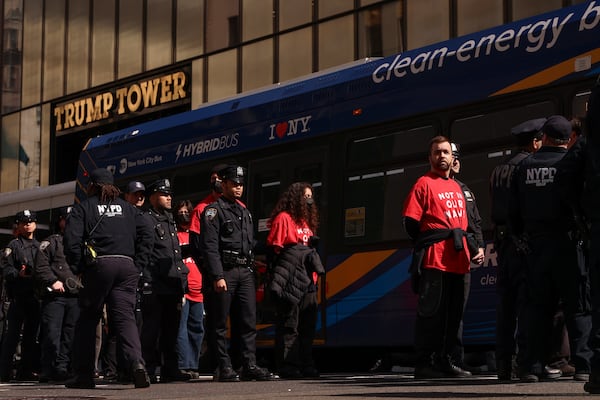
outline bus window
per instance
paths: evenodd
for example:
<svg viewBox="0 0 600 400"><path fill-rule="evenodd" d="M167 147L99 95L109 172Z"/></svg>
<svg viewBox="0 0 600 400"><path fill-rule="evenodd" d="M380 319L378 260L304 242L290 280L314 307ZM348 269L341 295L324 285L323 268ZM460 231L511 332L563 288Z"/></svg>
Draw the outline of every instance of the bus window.
<svg viewBox="0 0 600 400"><path fill-rule="evenodd" d="M358 168L389 163L393 162L406 157L422 154L425 159L429 140L437 134L433 126L423 126L417 128L398 131L391 133L375 135L355 139L349 144L348 159L348 164L349 168Z"/></svg>
<svg viewBox="0 0 600 400"><path fill-rule="evenodd" d="M514 126L529 119L545 117L556 114L557 107L553 102L548 101L482 114L475 115L455 120L451 125L450 129L452 140L463 145L473 143L488 142L492 139L500 139L505 138L510 142L510 129Z"/></svg>
<svg viewBox="0 0 600 400"><path fill-rule="evenodd" d="M569 117L577 117L581 118L586 116L588 104L589 96L591 92L589 90L582 92L576 94L572 101L572 113Z"/></svg>

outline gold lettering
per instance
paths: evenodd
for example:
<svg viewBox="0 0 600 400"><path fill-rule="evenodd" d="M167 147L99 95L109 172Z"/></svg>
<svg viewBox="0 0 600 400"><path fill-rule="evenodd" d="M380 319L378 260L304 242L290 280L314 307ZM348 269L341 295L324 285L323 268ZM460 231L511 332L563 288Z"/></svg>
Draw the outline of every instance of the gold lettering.
<svg viewBox="0 0 600 400"><path fill-rule="evenodd" d="M160 103L162 104L168 102L172 100L172 94L171 90L172 76L168 75L161 78L161 94Z"/></svg>
<svg viewBox="0 0 600 400"><path fill-rule="evenodd" d="M114 102L113 95L112 93L108 92L107 92L102 95L103 99L103 111L102 118L108 118L109 116L109 112L112 108Z"/></svg>
<svg viewBox="0 0 600 400"><path fill-rule="evenodd" d="M85 116L85 103L86 103L85 99L74 102L75 112L75 122L77 126L79 126L83 125L84 120Z"/></svg>
<svg viewBox="0 0 600 400"><path fill-rule="evenodd" d="M140 106L142 100L140 87L138 84L134 84L130 86L127 96L127 102L128 110L129 112L133 112L137 111ZM133 98L132 94L135 94L135 102L131 99Z"/></svg>
<svg viewBox="0 0 600 400"><path fill-rule="evenodd" d="M74 119L73 121L74 113L74 108L73 103L69 103L65 105L65 125L64 123L65 128L70 128L74 126Z"/></svg>
<svg viewBox="0 0 600 400"><path fill-rule="evenodd" d="M184 86L186 82L186 77L184 73L182 72L177 72L172 75L173 77L173 101L181 98L185 98L186 97L186 93L184 89Z"/></svg>
<svg viewBox="0 0 600 400"><path fill-rule="evenodd" d="M102 119L101 112L101 105L102 95L97 95L95 98L95 102L92 102L92 98L87 98L86 101L87 114L85 123L90 123Z"/></svg>
<svg viewBox="0 0 600 400"><path fill-rule="evenodd" d="M144 104L144 107L155 106L157 101L158 89L160 81L160 78L155 78L155 79L143 82L140 84L142 92Z"/></svg>
<svg viewBox="0 0 600 400"><path fill-rule="evenodd" d="M125 113L125 98L127 95L127 88L118 88L116 92L118 103L118 114L120 115Z"/></svg>
<svg viewBox="0 0 600 400"><path fill-rule="evenodd" d="M62 116L64 112L64 106L56 106L54 110L54 115L56 118L56 126L55 128L56 132L60 131L63 129L62 122Z"/></svg>

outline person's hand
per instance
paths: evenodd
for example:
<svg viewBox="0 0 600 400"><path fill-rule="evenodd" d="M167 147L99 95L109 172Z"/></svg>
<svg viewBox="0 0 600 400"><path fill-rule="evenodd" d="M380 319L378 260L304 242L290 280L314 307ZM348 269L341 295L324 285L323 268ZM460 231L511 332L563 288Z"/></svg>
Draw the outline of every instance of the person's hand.
<svg viewBox="0 0 600 400"><path fill-rule="evenodd" d="M227 290L227 284L224 278L221 278L214 282L214 289L216 293L220 293L228 291Z"/></svg>
<svg viewBox="0 0 600 400"><path fill-rule="evenodd" d="M483 248L479 248L477 254L471 258L471 262L472 262L479 265L483 264L485 257L484 249Z"/></svg>
<svg viewBox="0 0 600 400"><path fill-rule="evenodd" d="M65 291L63 283L61 281L57 280L58 281L54 282L51 286L52 291L64 293Z"/></svg>

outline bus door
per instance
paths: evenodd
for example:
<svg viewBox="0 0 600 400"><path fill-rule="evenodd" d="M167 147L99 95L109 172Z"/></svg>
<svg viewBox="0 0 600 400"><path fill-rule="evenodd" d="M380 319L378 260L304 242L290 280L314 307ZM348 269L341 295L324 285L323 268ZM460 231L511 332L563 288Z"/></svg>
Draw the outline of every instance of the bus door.
<svg viewBox="0 0 600 400"><path fill-rule="evenodd" d="M281 193L292 183L301 181L310 183L313 187L313 196L320 212L320 223L322 227L327 222L325 195L326 188L324 171L326 171L327 148L319 148L308 151L286 152L276 156L250 161L248 171L249 176L248 197L249 207L253 215L256 233L257 245L256 249L257 259L264 259L267 253L266 240L269 230L268 222L272 211ZM257 344L265 346L273 344L275 315L275 305L266 287L268 279L265 269L257 268L257 325L258 331ZM317 326L324 326L324 282L319 282L319 308L320 322ZM318 249L324 263L325 239L321 238ZM323 342L324 336L324 329L317 331L315 343Z"/></svg>

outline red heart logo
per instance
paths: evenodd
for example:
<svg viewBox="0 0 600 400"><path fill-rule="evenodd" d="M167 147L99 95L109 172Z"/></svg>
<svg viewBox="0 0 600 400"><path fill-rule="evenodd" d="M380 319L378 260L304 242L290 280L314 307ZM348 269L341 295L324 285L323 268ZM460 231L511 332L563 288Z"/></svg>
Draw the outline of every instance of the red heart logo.
<svg viewBox="0 0 600 400"><path fill-rule="evenodd" d="M279 138L282 138L286 133L288 129L288 122L286 121L287 122L282 122L277 124L276 127L276 133Z"/></svg>

